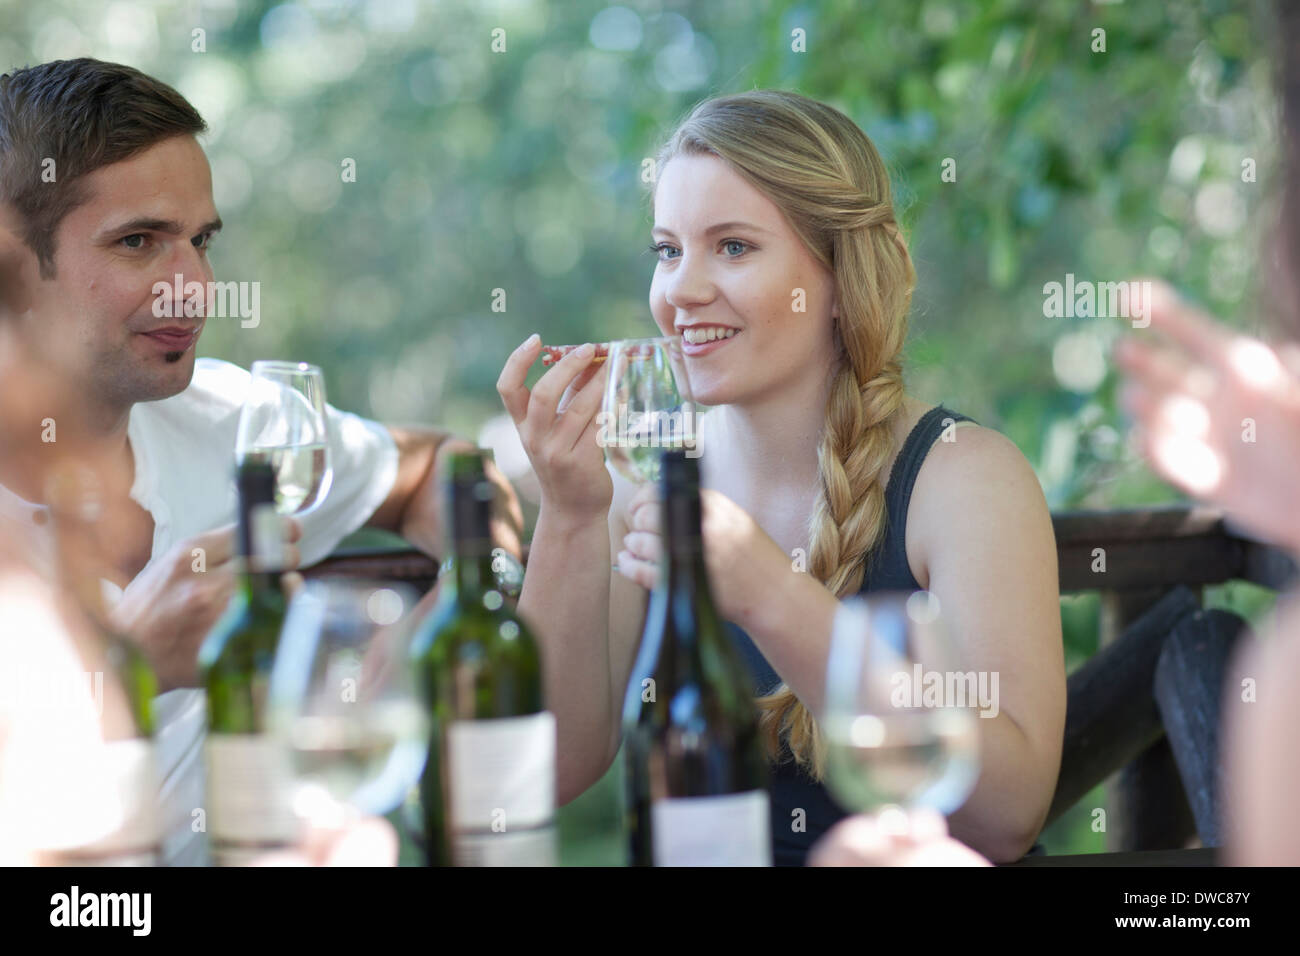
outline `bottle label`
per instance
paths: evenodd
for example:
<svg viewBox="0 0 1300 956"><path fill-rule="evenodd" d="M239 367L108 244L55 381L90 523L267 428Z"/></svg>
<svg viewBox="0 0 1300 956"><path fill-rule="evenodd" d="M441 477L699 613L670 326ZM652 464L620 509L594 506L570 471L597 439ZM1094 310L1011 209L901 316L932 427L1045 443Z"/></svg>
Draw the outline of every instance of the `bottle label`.
<svg viewBox="0 0 1300 956"><path fill-rule="evenodd" d="M556 723L550 711L520 717L452 722L447 731L447 759L451 840L454 847L462 847L468 859L484 859L483 865L554 865L554 821L556 778Z"/></svg>
<svg viewBox="0 0 1300 956"><path fill-rule="evenodd" d="M158 803L159 778L156 767L153 742L147 738L131 738L105 742L93 759L92 775L96 803L106 811L113 814L115 826L99 839L56 853L54 861L61 865L98 867L103 866L153 866L158 864L161 846Z"/></svg>
<svg viewBox="0 0 1300 956"><path fill-rule="evenodd" d="M761 790L705 797L666 798L653 802L651 820L655 866L772 866L772 856L768 793Z"/></svg>
<svg viewBox="0 0 1300 956"><path fill-rule="evenodd" d="M253 507L249 513L252 552L249 558L250 571L276 571L282 569L284 564L282 526L274 504L264 503Z"/></svg>
<svg viewBox="0 0 1300 956"><path fill-rule="evenodd" d="M552 867L558 865L558 841L554 825L534 829L482 834L461 832L454 834L451 843L453 865L460 867L488 867L497 866Z"/></svg>
<svg viewBox="0 0 1300 956"><path fill-rule="evenodd" d="M205 744L207 780L207 825L214 864L221 866L244 865L259 855L296 843L299 835L299 822L291 806L288 755L280 744L265 734L209 734Z"/></svg>

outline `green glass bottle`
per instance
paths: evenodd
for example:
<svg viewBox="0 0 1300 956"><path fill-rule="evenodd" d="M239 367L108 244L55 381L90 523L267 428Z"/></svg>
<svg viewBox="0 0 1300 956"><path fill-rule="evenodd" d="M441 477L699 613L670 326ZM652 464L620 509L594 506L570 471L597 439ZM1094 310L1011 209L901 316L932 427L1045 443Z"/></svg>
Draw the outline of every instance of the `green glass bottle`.
<svg viewBox="0 0 1300 956"><path fill-rule="evenodd" d="M437 605L420 627L412 648L431 719L430 750L420 789L428 864L439 866L555 866L558 857L554 818L556 787L556 729L554 715L544 707L540 650L532 635L507 602L493 573L490 519L494 488L485 476L482 453L451 455L448 485L454 558Z"/></svg>
<svg viewBox="0 0 1300 956"><path fill-rule="evenodd" d="M95 790L95 799L118 814L110 830L89 843L53 854L52 863L81 866L151 866L159 864L161 853L158 771L155 757L153 704L159 688L155 672L140 649L116 629L105 605L103 587L104 557L98 548L100 505L95 476L80 469L64 469L52 478L49 489L57 563L63 592L73 605L70 611L86 628L93 645L82 649L101 718L104 743L87 785ZM122 707L107 706L107 691L121 690Z"/></svg>
<svg viewBox="0 0 1300 956"><path fill-rule="evenodd" d="M626 693L623 714L626 791L625 808L632 866L769 866L773 860L767 767L758 730L758 716L745 663L727 638L711 597L702 543L698 461L679 451L664 451L661 462L663 557L659 583L651 596L638 655Z"/></svg>
<svg viewBox="0 0 1300 956"><path fill-rule="evenodd" d="M219 865L242 865L258 855L294 843L298 826L288 802L289 768L285 748L266 733L267 685L287 607L280 583L282 527L275 510L275 477L269 463L245 461L236 473L239 495L239 549L244 561L231 604L202 644L198 661L207 698L208 720L205 756L207 779L206 825L213 862Z"/></svg>

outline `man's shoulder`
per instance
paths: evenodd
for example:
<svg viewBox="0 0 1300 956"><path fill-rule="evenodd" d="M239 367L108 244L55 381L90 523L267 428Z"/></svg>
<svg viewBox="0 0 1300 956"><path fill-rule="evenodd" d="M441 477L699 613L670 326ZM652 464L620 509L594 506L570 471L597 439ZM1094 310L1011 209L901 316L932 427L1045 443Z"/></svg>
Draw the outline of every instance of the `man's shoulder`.
<svg viewBox="0 0 1300 956"><path fill-rule="evenodd" d="M194 452L194 445L212 445L218 435L224 443L229 432L229 441L234 441L233 429L237 428L251 376L237 365L217 359L198 359L194 364L194 374L185 390L156 402L140 402L131 409L131 432L134 437L155 437L153 444L171 445L178 441Z"/></svg>
<svg viewBox="0 0 1300 956"><path fill-rule="evenodd" d="M194 374L190 384L182 395L188 394L192 397L197 397L242 405L251 381L251 374L245 369L232 363L215 358L203 357L196 360Z"/></svg>

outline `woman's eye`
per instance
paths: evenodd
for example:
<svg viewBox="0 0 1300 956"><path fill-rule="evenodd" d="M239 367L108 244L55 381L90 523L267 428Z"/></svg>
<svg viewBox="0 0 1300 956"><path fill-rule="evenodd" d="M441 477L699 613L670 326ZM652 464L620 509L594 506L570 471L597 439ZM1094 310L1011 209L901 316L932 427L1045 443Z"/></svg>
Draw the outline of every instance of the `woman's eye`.
<svg viewBox="0 0 1300 956"><path fill-rule="evenodd" d="M145 234L131 234L119 240L125 247L133 250L143 248L146 238Z"/></svg>
<svg viewBox="0 0 1300 956"><path fill-rule="evenodd" d="M659 243L650 245L649 250L655 253L661 261L673 258L669 253L677 251L674 247L665 243Z"/></svg>
<svg viewBox="0 0 1300 956"><path fill-rule="evenodd" d="M749 247L746 243L736 240L728 240L724 242L723 247L732 258L740 255ZM734 246L737 251L731 252Z"/></svg>

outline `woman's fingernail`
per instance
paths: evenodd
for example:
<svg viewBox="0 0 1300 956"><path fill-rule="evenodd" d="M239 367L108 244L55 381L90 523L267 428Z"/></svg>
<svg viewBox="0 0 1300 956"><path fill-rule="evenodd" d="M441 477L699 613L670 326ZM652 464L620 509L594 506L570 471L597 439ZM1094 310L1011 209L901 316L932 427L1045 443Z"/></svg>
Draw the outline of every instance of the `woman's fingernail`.
<svg viewBox="0 0 1300 956"><path fill-rule="evenodd" d="M535 332L524 341L523 346L528 347L532 346L540 341L540 334Z"/></svg>

